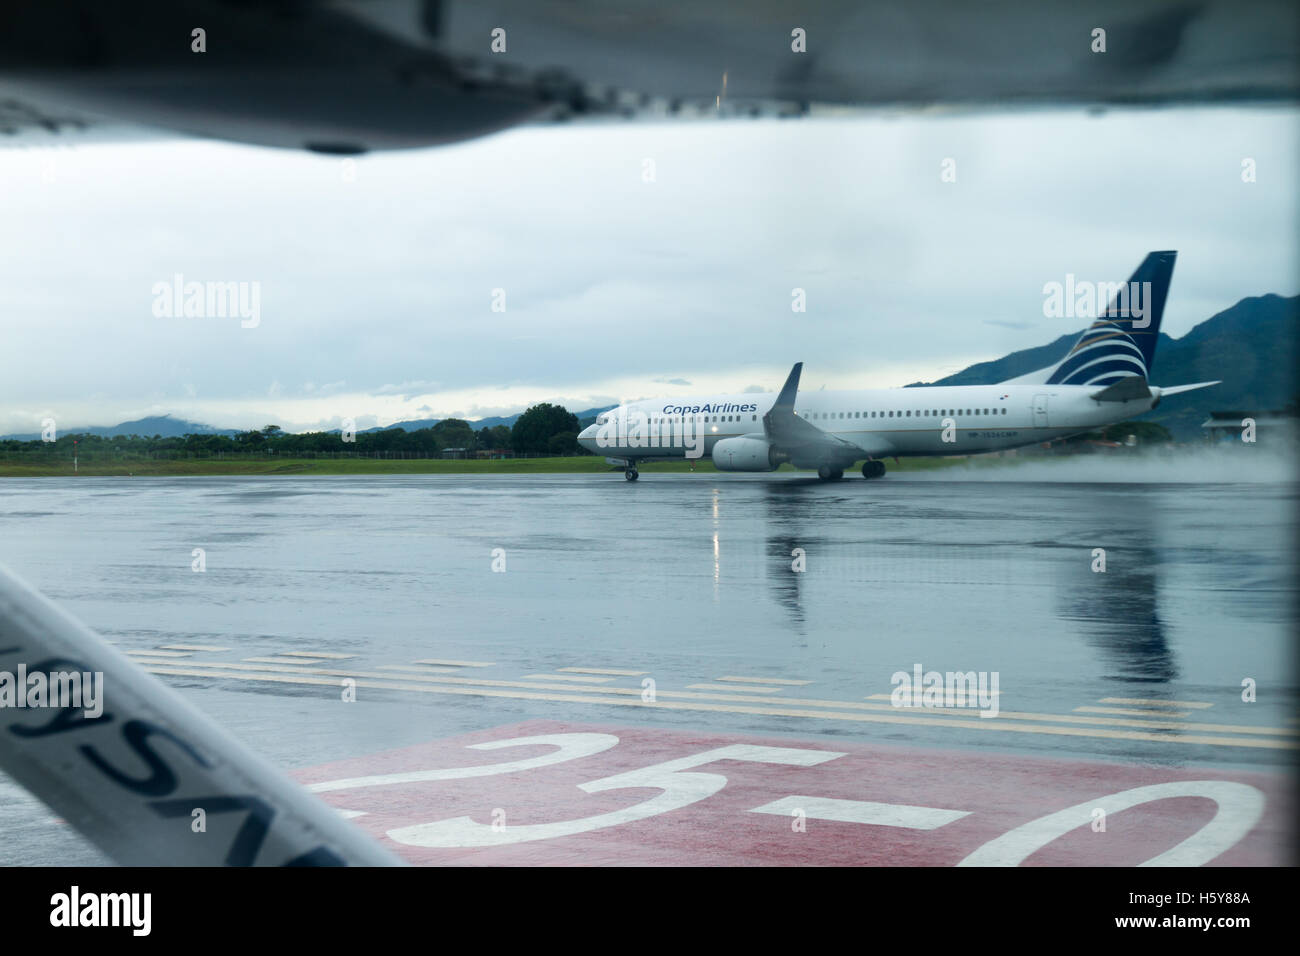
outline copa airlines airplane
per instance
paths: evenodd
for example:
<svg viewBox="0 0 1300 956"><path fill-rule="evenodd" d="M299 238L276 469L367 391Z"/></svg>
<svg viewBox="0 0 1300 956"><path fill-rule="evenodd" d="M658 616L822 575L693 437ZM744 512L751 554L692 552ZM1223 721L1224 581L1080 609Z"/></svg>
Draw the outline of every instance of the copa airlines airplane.
<svg viewBox="0 0 1300 956"><path fill-rule="evenodd" d="M1217 381L1161 388L1148 383L1176 252L1151 252L1126 284L1118 287L1109 306L1056 365L996 384L831 391L797 394L802 363L795 364L780 393L706 396L698 399L661 399L625 404L602 414L577 437L583 446L625 466L626 480L636 481L638 461L710 456L718 470L766 472L788 461L797 468L815 468L822 480L837 480L860 460L864 478L883 477L885 457L962 455L1009 449L1065 437L1119 422L1153 409L1167 396L1215 385Z"/></svg>

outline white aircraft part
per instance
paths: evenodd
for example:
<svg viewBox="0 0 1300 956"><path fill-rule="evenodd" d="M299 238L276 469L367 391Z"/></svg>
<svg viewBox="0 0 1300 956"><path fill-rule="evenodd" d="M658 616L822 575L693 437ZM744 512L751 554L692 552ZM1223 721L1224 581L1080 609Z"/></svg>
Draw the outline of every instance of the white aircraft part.
<svg viewBox="0 0 1300 956"><path fill-rule="evenodd" d="M0 696L0 767L122 865L397 865L399 860L175 693L4 568L0 568L0 695L4 692L6 674L11 695L17 676L59 672L101 675L98 707L69 705L67 696L34 707L29 693L21 706Z"/></svg>

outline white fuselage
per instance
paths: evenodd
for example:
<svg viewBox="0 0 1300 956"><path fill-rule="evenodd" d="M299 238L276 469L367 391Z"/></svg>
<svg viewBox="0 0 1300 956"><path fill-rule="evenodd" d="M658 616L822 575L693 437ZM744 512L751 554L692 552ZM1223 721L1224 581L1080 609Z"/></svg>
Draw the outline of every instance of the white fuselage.
<svg viewBox="0 0 1300 956"><path fill-rule="evenodd" d="M863 458L973 454L1023 446L1083 432L1141 414L1159 403L1159 389L1152 388L1152 396L1124 402L1098 402L1090 396L1100 390L1095 386L997 384L984 386L954 386L800 392L795 402L796 414L821 430L861 448ZM611 457L633 459L709 456L718 441L741 436L764 436L763 416L776 400L775 392L650 400L629 403L605 413L578 437L585 448Z"/></svg>

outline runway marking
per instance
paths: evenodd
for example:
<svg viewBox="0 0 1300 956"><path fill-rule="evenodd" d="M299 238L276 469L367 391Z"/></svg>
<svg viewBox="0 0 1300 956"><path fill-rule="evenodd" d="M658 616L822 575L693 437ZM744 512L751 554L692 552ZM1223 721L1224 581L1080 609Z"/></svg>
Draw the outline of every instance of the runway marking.
<svg viewBox="0 0 1300 956"><path fill-rule="evenodd" d="M1197 731L1294 736L1300 735L1298 730L1250 725L1231 725L1215 723L1191 723L1159 719L1129 720L1112 717L1001 711L996 719L979 718L984 724L1006 719L1151 729L1174 732ZM923 718L947 715L967 715L973 709L960 707L900 708L887 704L811 699L746 696L742 687L729 695L657 689L657 695L695 700L769 704L774 703L816 707L841 708L890 712L909 711ZM525 683L520 681L412 675L408 679L429 683L508 688L521 688L641 696L638 689L614 687L585 687L560 684ZM192 661L187 665L192 667L266 672L279 670L295 674L312 673L335 677L367 677L385 680L395 680L393 675L370 671L315 668L311 669L296 665L282 668L227 662L210 662Z"/></svg>
<svg viewBox="0 0 1300 956"><path fill-rule="evenodd" d="M1152 709L1140 710L1111 707L1091 706L1081 706L1074 708L1074 712L1098 713L1134 716L1180 718L1190 716L1190 711L1166 711L1162 712Z"/></svg>
<svg viewBox="0 0 1300 956"><path fill-rule="evenodd" d="M460 672L460 668L444 667L436 667L429 665L414 665L383 664L376 665L378 669L389 670L409 671L421 674L438 673L456 673Z"/></svg>
<svg viewBox="0 0 1300 956"><path fill-rule="evenodd" d="M357 655L323 652L283 651L278 653L283 656L313 659L336 660L341 660L354 659Z"/></svg>
<svg viewBox="0 0 1300 956"><path fill-rule="evenodd" d="M420 659L413 662L417 664L425 664L458 667L484 667L495 666L490 662L482 662L451 660L436 659Z"/></svg>
<svg viewBox="0 0 1300 956"><path fill-rule="evenodd" d="M867 695L864 699L871 700L893 700L893 693L878 693L876 694ZM975 687L971 687L966 694L966 700L971 701L976 700L977 692ZM999 690L987 690L983 692L985 696L1001 696L1002 692ZM936 692L941 696L947 692L944 688L935 688ZM905 696L911 696L910 690ZM924 687L922 686L922 693L924 693Z"/></svg>
<svg viewBox="0 0 1300 956"><path fill-rule="evenodd" d="M184 651L209 652L222 652L230 650L232 648L204 645L170 644L168 645L161 645L162 649Z"/></svg>
<svg viewBox="0 0 1300 956"><path fill-rule="evenodd" d="M932 830L970 815L970 811L960 811L877 802L794 795L754 808L750 812L771 814L789 817L799 810L809 819L813 819L922 830Z"/></svg>
<svg viewBox="0 0 1300 956"><path fill-rule="evenodd" d="M746 677L740 676L724 676L716 678L717 681L762 684L773 684L797 686L809 685L814 682L807 680L797 680L791 679L769 678Z"/></svg>
<svg viewBox="0 0 1300 956"><path fill-rule="evenodd" d="M1219 780L1182 780L1134 788L1088 801L1042 817L1020 826L985 844L959 862L957 866L1017 866L1039 849L1072 830L1088 824L1099 806L1107 812L1114 813L1157 800L1187 796L1212 799L1216 805L1215 816L1189 837L1170 849L1145 861L1141 866L1203 866L1234 846L1254 828L1264 814L1266 796L1256 788L1243 783Z"/></svg>
<svg viewBox="0 0 1300 956"><path fill-rule="evenodd" d="M124 652L130 656L137 656L163 658L187 658L191 657L191 653L165 650L135 649L129 649Z"/></svg>
<svg viewBox="0 0 1300 956"><path fill-rule="evenodd" d="M429 678L423 683L403 683L383 674L373 675L380 680L360 679L357 672L340 671L336 674L353 679L357 687L425 693L491 697L674 710L754 714L759 716L804 717L833 720L914 725L937 725L968 729L1203 745L1281 749L1296 749L1292 741L1199 735L1189 735L1051 725L1022 725L978 718L962 719L941 715L929 716L821 710L771 706L785 701L769 698L754 698L766 707L744 706L738 703L715 703L708 700L666 700L667 692L659 692L654 702L643 701L638 690L628 691L636 696L597 696L619 692L619 688L592 688L590 694L573 693L581 688L563 687L568 693L542 693L543 685L514 685L509 688L484 686L490 682L461 681L451 686L452 678ZM337 687L342 683L337 677L291 669L285 673L226 671L216 664L202 666L159 663L145 669L155 674L190 677L213 677L238 680ZM513 687L537 687L527 692ZM793 700L788 703L805 705L809 702ZM678 692L673 697L689 696ZM706 695L688 695L700 699Z"/></svg>
<svg viewBox="0 0 1300 956"><path fill-rule="evenodd" d="M595 668L573 667L558 668L558 672L565 673L576 673L600 675L623 676L633 677L636 676L642 676L648 672L638 671Z"/></svg>
<svg viewBox="0 0 1300 956"><path fill-rule="evenodd" d="M415 865L744 865L940 865L1019 862L1061 866L1121 866L1170 864L1275 865L1284 861L1291 799L1284 772L1232 774L1242 782L1220 780L1227 770L1197 771L1172 767L901 747L896 743L843 743L827 754L825 737L800 741L657 726L596 726L541 719L334 761L291 773L335 809L361 811L356 823L380 842L400 841L398 853ZM576 762L552 753L550 765L504 775L510 760L606 734L617 744ZM1115 818L1112 838L1083 836L1099 806ZM793 759L792 746L822 758L816 765ZM1142 804L1142 818L1122 812Z"/></svg>
<svg viewBox="0 0 1300 956"><path fill-rule="evenodd" d="M720 684L700 683L688 685L688 689L703 690L714 690L721 691L734 692L738 689L731 686ZM780 692L784 688L772 687L764 687L748 685L743 688L744 691L752 693L775 693Z"/></svg>
<svg viewBox="0 0 1300 956"><path fill-rule="evenodd" d="M290 658L278 657L250 657L241 659L246 662L292 665L297 669L313 662L305 660L295 660ZM219 663L215 662L217 666L221 666Z"/></svg>
<svg viewBox="0 0 1300 956"><path fill-rule="evenodd" d="M539 735L513 740L488 742L468 745L473 750L498 750L521 746L547 745L559 748L543 755L492 764L368 775L319 782L307 785L306 789L314 793L421 782L459 780L517 773L596 755L610 749L618 744L618 737L610 734L594 733L568 733L570 734Z"/></svg>
<svg viewBox="0 0 1300 956"><path fill-rule="evenodd" d="M1180 708L1203 709L1213 707L1211 702L1172 701L1151 699L1106 697L1099 700L1102 704L1134 704L1165 708Z"/></svg>
<svg viewBox="0 0 1300 956"><path fill-rule="evenodd" d="M1007 719L1152 729L1179 732L1190 730L1217 732L1297 736L1300 731L1251 725L1231 725L1215 723L1190 723L1159 719L1131 720L1110 717L1001 711L997 719L979 718L986 723ZM959 707L897 708L892 705L829 700L748 696L744 692L749 688L738 688L732 694L726 695L685 691L658 690L656 695L687 699L749 703L776 703L815 707L844 708L890 712L908 710L922 717L947 714L966 715L973 709ZM560 684L525 683L520 681L412 675L408 679L439 684L455 684L475 686L573 691L639 696L642 692L637 689L614 687L585 687ZM286 673L313 673L336 677L367 677L393 681L394 675L361 670L335 670L320 668L305 668L289 661L275 662L294 666L279 668L272 666L255 667L249 664L193 661L188 666L253 671L282 671Z"/></svg>
<svg viewBox="0 0 1300 956"><path fill-rule="evenodd" d="M612 681L615 678L609 677L600 677L585 675L570 675L558 674L539 674L527 675L522 678L524 680L557 680L584 683L600 684Z"/></svg>
<svg viewBox="0 0 1300 956"><path fill-rule="evenodd" d="M504 827L480 823L468 816L448 818L385 830L385 836L403 845L425 848L489 847L520 844L588 833L645 820L690 807L713 796L727 786L728 776L716 772L698 773L691 770L721 761L746 762L809 768L846 756L843 752L746 744L732 744L585 782L577 786L588 794L631 788L659 790L659 794L636 804L580 818L544 823L529 823Z"/></svg>

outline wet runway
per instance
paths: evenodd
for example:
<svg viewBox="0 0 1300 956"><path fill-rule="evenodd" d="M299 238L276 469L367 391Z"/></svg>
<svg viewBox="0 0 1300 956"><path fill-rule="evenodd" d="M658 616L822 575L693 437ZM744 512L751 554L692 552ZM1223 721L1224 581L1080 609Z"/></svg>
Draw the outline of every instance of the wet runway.
<svg viewBox="0 0 1300 956"><path fill-rule="evenodd" d="M1055 778L1061 797L1046 809L1068 807L1076 776L1116 774L1126 786L1186 779L1251 779L1268 797L1268 819L1290 800L1296 742L1294 486L1276 481L1220 482L1009 480L898 474L878 482L821 483L789 472L763 476L645 475L633 486L615 475L549 476L8 480L0 486L0 560L272 759L315 783L328 766L389 752L377 764L402 769L400 752L456 737L470 742L547 733L625 737L661 756L669 742L785 741L858 760L951 761ZM98 856L5 780L1 862L87 863ZM984 699L890 698L899 674L971 674ZM979 793L923 786L911 803L973 812ZM513 779L486 775L475 784L484 820ZM1255 834L1256 854L1236 862L1279 862L1281 850ZM961 847L912 862L955 862L976 845ZM343 681L353 681L356 702L343 701ZM505 856L484 862L549 862Z"/></svg>

